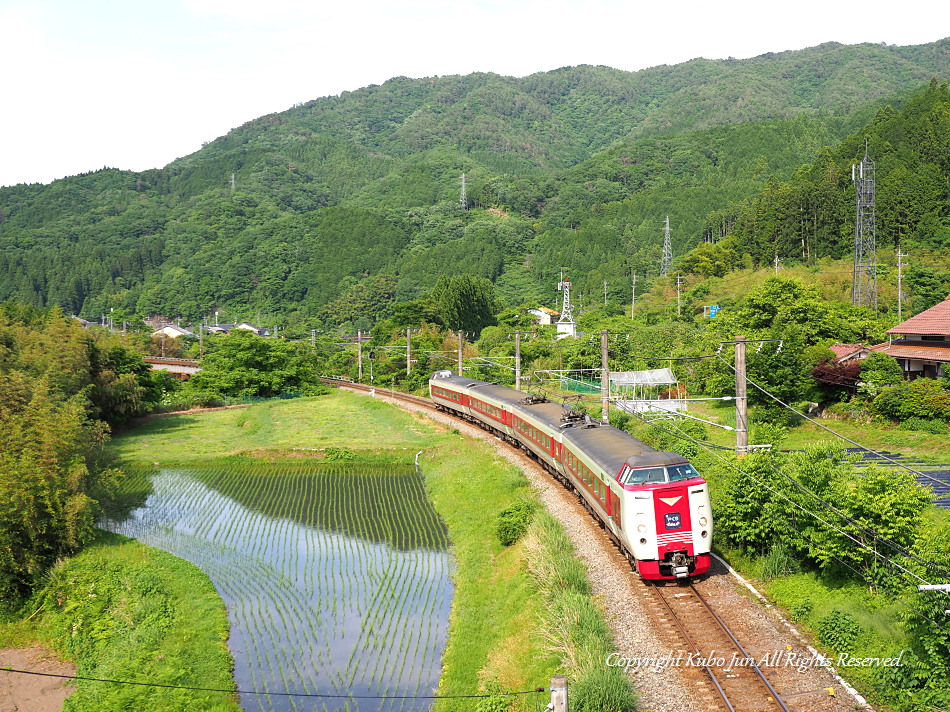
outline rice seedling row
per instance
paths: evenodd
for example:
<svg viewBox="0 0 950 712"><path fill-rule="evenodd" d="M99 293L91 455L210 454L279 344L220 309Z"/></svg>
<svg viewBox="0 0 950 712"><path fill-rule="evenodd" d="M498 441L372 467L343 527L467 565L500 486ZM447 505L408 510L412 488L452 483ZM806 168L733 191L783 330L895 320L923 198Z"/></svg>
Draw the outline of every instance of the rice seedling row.
<svg viewBox="0 0 950 712"><path fill-rule="evenodd" d="M350 695L427 693L437 683L451 597L451 563L445 529L428 501L422 476L409 468L357 467L347 463L266 462L245 458L233 458L155 472L151 477L152 495L126 518L110 522L109 527L191 560L208 573L228 606L238 687L263 692L288 691ZM333 712L344 710L425 710L426 701L377 702L353 698L325 701L318 707ZM315 702L261 694L242 701L247 711L274 712L318 708ZM144 469L128 479L136 491L147 489Z"/></svg>

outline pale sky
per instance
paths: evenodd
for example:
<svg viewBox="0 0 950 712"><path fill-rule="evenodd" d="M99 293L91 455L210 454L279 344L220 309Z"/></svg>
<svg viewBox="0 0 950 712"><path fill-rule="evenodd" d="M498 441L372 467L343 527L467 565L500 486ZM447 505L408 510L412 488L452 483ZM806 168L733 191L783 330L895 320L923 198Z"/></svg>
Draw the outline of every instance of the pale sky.
<svg viewBox="0 0 950 712"><path fill-rule="evenodd" d="M515 77L577 64L605 65L629 71L696 58L744 58L835 41L847 44L869 42L908 45L930 43L950 34L949 12L929 1L911 0L884 8L869 3L860 13L853 3L806 0L788 4L736 0L672 2L621 0L331 0L0 0L0 185L48 181L106 166L134 170L161 167L251 119L309 100L380 83L395 76L421 77L487 71Z"/></svg>

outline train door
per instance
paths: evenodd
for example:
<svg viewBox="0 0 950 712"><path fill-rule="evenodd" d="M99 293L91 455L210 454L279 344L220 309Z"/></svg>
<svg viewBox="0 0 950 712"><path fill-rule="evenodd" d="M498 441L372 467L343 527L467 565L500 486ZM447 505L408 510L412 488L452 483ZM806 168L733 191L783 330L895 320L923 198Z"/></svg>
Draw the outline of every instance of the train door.
<svg viewBox="0 0 950 712"><path fill-rule="evenodd" d="M620 498L612 488L608 487L609 507L609 513L613 522L617 527L618 529L622 529L621 508Z"/></svg>

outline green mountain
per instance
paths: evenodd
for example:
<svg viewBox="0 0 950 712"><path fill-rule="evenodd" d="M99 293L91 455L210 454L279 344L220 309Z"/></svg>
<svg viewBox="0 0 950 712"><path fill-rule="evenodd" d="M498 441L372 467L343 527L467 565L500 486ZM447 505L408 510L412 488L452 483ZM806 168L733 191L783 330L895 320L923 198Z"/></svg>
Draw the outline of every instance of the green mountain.
<svg viewBox="0 0 950 712"><path fill-rule="evenodd" d="M950 39L915 47L829 44L743 60L697 60L630 73L604 67L576 66L514 79L491 74L392 80L380 85L317 100L251 121L163 168L137 173L108 169L52 182L0 189L0 298L61 307L91 318L113 309L199 318L217 309L235 319L264 315L289 323L315 325L334 321L326 306L360 296L377 305L421 295L444 273L467 273L492 279L503 301L548 300L555 275L565 267L582 289L597 293L603 280L626 282L631 272L657 272L663 218L670 215L676 253L686 252L705 237L727 235L744 208L773 181L786 181L827 146L836 147L886 110L895 114L932 77L950 77ZM470 210L458 208L461 172L466 174Z"/></svg>

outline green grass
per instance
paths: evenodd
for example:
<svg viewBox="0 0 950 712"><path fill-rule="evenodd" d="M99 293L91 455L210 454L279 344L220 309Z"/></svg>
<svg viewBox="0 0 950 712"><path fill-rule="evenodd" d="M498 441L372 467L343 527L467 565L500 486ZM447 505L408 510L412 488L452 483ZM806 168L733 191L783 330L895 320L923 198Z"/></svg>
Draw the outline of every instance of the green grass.
<svg viewBox="0 0 950 712"><path fill-rule="evenodd" d="M196 414L173 415L154 419L134 430L121 433L112 439L108 449L122 460L160 462L205 459L242 453L262 454L292 450L312 450L330 447L344 447L355 451L389 453L412 450L413 455L423 444L429 445L434 431L431 425L424 426L417 417L391 407L382 401L382 396L375 400L335 390L330 395L254 404L246 408L222 410Z"/></svg>
<svg viewBox="0 0 950 712"><path fill-rule="evenodd" d="M448 529L456 564L452 612L439 689L441 695L464 695L490 689L495 681L505 691L547 687L552 676L562 671L560 657L549 649L539 630L545 604L528 569L527 553L522 543L504 549L497 540L496 515L516 501L535 498L522 472L496 455L490 446L462 436L424 416L408 413L385 402L381 390L377 399L337 390L329 396L254 404L248 408L154 419L137 430L117 436L110 444L111 451L123 460L165 464L239 455L271 458L319 456L326 448L345 447L361 461L410 460L422 449L420 461L432 501ZM440 700L436 710L471 710L473 700ZM535 696L510 697L513 710L534 710Z"/></svg>
<svg viewBox="0 0 950 712"><path fill-rule="evenodd" d="M21 645L38 642L77 663L77 674L82 676L173 685L233 689L232 660L225 644L228 626L225 608L207 577L192 564L129 539L104 533L80 554L56 565L47 575L43 586L28 603L25 615L36 614L28 620L0 626L0 646ZM160 712L202 710L226 712L240 709L229 693L212 693L81 681L66 703L65 710L75 712L130 709Z"/></svg>
<svg viewBox="0 0 950 712"><path fill-rule="evenodd" d="M819 417L818 423L864 446L878 451L885 450L922 458L935 463L950 463L950 439L946 436L904 430L895 425L876 423L858 423ZM778 445L782 450L802 449L807 445L825 441L832 441L843 447L851 447L850 443L811 423L804 421L797 426L788 428L788 436ZM705 403L690 403L690 413L701 418L728 425L734 425L735 417L733 408L718 407ZM735 433L711 426L708 429L710 443L735 447Z"/></svg>

